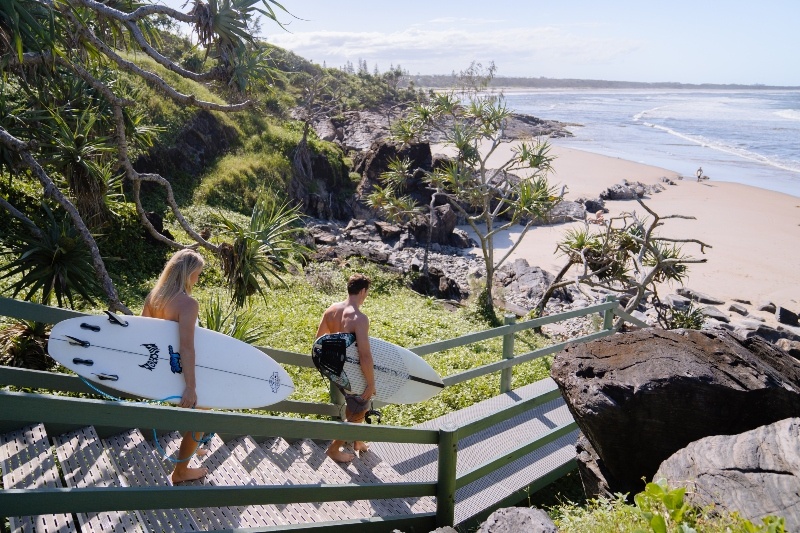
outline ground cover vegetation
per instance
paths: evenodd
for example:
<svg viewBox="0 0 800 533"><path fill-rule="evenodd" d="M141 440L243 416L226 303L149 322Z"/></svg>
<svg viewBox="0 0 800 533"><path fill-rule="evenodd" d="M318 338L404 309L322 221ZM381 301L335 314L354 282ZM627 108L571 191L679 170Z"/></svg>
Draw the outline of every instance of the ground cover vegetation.
<svg viewBox="0 0 800 533"><path fill-rule="evenodd" d="M688 503L685 498L686 489L681 487L669 487L663 479L647 484L645 490L635 495L632 506L627 500L625 495L619 494L612 498L601 498L588 501L584 504L564 503L554 506L550 511L559 530L564 533L747 533L782 533L786 531L783 518L769 516L755 522L740 517L737 513L711 507L699 508Z"/></svg>

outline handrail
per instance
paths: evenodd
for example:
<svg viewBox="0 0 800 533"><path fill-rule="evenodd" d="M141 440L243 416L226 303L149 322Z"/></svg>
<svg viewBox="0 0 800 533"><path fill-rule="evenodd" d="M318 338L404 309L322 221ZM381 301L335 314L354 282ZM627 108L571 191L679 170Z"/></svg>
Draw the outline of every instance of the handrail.
<svg viewBox="0 0 800 533"><path fill-rule="evenodd" d="M436 484L432 482L404 482L387 484L291 485L128 487L56 488L28 489L7 489L0 492L0 516L5 516L12 509L15 516L24 516L59 513L116 511L149 509L188 508L208 507L211 501L215 506L237 506L336 501L434 496Z"/></svg>
<svg viewBox="0 0 800 533"><path fill-rule="evenodd" d="M368 440L423 444L438 444L438 432L434 430L388 426L374 426L315 420L296 419L240 413L185 409L168 406L122 402L16 392L0 391L0 400L4 406L2 420L26 422L33 420L44 423L67 423L126 429L131 427L150 428L157 430L172 430L176 428L201 428L208 432L237 435L251 435L255 438L266 438L280 436L290 439L313 439ZM70 412L66 421L64 411Z"/></svg>
<svg viewBox="0 0 800 533"><path fill-rule="evenodd" d="M96 388L112 396L125 399L140 400L138 396L130 395L93 382L91 388L79 376L37 370L0 366L0 384L11 384L18 387L65 392L81 393L96 395ZM314 402L294 400L284 400L257 409L278 412L305 414L312 414L321 416L338 417L340 413L340 407L331 403Z"/></svg>
<svg viewBox="0 0 800 533"><path fill-rule="evenodd" d="M454 338L409 348L413 352L419 355L424 355L497 337L510 333L515 333L526 329L530 329L557 322L570 318L587 315L616 308L616 303L605 302L599 304L554 315L550 315L510 325L499 326L491 329L467 334Z"/></svg>
<svg viewBox="0 0 800 533"><path fill-rule="evenodd" d="M436 525L453 525L456 490L576 429L575 422L554 428L534 441L526 443L459 476L456 470L458 441L557 398L560 393L555 389L504 408L488 416L457 427L452 425L438 430L349 424L215 411L194 411L172 407L38 394L0 391L3 413L0 422L38 422L56 425L93 425L106 428L152 428L156 430L171 430L177 427L195 427L226 435L250 435L257 439L270 437L380 441L438 445L438 475L436 483L393 483L381 485L285 486L132 488L16 490L0 491L0 516L7 515L11 508L15 514L39 514L57 512L95 512L113 510L205 506L210 499L220 506L403 497L437 496ZM504 336L503 360L445 377L443 382L449 386L491 373L509 370L515 366L562 350L571 344L587 342L614 334L613 317L618 316L637 325L648 326L624 311L612 296L604 303L514 324L512 316L504 326L411 348L419 356L497 337ZM596 312L603 314L603 330L590 334L513 357L513 335L517 332ZM76 376L0 367L0 383L10 382L16 386L86 393L91 390ZM38 322L53 323L84 314L0 297L0 314ZM327 403L285 401L266 407L271 411L302 412L333 416L338 415L338 405ZM256 347L281 363L314 368L309 355L267 347ZM426 521L431 515L417 514L407 518ZM510 374L506 372L505 387L511 388ZM554 479L550 473L536 483ZM560 476L566 471L563 466L557 469ZM128 504L125 496L135 495Z"/></svg>
<svg viewBox="0 0 800 533"><path fill-rule="evenodd" d="M442 379L446 387L459 383L521 364L525 362L561 351L570 344L587 342L608 336L613 334L615 330L602 330L599 332L594 333L565 342L536 350L517 356L512 359L505 359L478 367L459 373L448 376Z"/></svg>

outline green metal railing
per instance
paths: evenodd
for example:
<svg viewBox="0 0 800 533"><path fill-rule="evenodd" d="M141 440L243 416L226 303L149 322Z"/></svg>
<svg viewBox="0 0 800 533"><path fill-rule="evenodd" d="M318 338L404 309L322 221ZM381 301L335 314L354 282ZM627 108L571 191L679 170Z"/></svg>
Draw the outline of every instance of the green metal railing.
<svg viewBox="0 0 800 533"><path fill-rule="evenodd" d="M204 427L207 431L229 436L248 435L258 438L368 440L382 442L432 444L438 446L438 473L436 482L415 482L371 484L222 487L175 487L0 490L0 517L73 512L92 512L139 509L206 507L211 500L216 506L270 504L432 496L437 498L437 514L420 514L391 520L394 528L433 528L454 524L456 490L576 429L575 422L555 428L536 439L457 476L456 467L458 444L460 440L559 397L559 391L555 390L512 405L491 415L458 427L452 426L436 430L384 426L380 427L213 411L193 411L172 407L28 393L0 391L0 431L9 431L30 423L44 423L50 430L61 433L91 424L107 434L134 427L168 431L177 428ZM613 322L615 315L641 326L647 326L622 311L613 297L603 303L579 310L517 323L507 316L504 326L412 348L420 356L497 337L503 336L503 355L502 360L443 378L445 385L449 386L495 372L501 372L501 393L512 390L511 367L560 351L568 344L592 341L615 333ZM514 333L593 313L603 313L604 330L572 340L514 356ZM0 367L0 383L18 387L95 394L80 378L70 375ZM0 297L0 316L53 323L83 314ZM340 411L336 403L284 401L267 407L268 410L336 417ZM346 526L348 531L383 531L387 526L385 519L366 519L345 523L323 523L318 526L335 530ZM313 367L310 356L266 347L258 347L278 362L303 367ZM533 482L531 488L536 491L574 468L574 461Z"/></svg>

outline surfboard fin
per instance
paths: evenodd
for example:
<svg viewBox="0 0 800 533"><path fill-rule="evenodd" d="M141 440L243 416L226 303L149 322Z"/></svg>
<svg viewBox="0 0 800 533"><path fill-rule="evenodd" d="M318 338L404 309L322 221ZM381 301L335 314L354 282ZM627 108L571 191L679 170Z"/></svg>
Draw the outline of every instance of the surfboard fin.
<svg viewBox="0 0 800 533"><path fill-rule="evenodd" d="M110 312L112 311L105 310L105 312L108 317L109 322L114 323L112 324L119 325L124 327L128 327L128 321L122 320L117 314Z"/></svg>
<svg viewBox="0 0 800 533"><path fill-rule="evenodd" d="M78 345L82 347L87 347L91 346L90 342L73 337L69 335L65 335L66 338L70 339L68 344L74 345Z"/></svg>

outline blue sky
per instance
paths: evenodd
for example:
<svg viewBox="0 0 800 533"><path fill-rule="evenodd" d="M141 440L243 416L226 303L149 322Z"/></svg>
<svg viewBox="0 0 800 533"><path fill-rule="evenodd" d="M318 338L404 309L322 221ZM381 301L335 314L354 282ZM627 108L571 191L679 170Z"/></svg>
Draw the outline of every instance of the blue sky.
<svg viewBox="0 0 800 533"><path fill-rule="evenodd" d="M376 63L381 71L398 64L411 73L434 74L463 70L474 60L485 64L494 60L500 76L600 79L653 82L769 84L800 86L800 0L721 1L699 0L632 1L506 0L442 0L387 2L376 0L280 0L298 19L283 15L289 31L285 32L270 22L263 23L262 38L330 68L365 59L371 72Z"/></svg>

